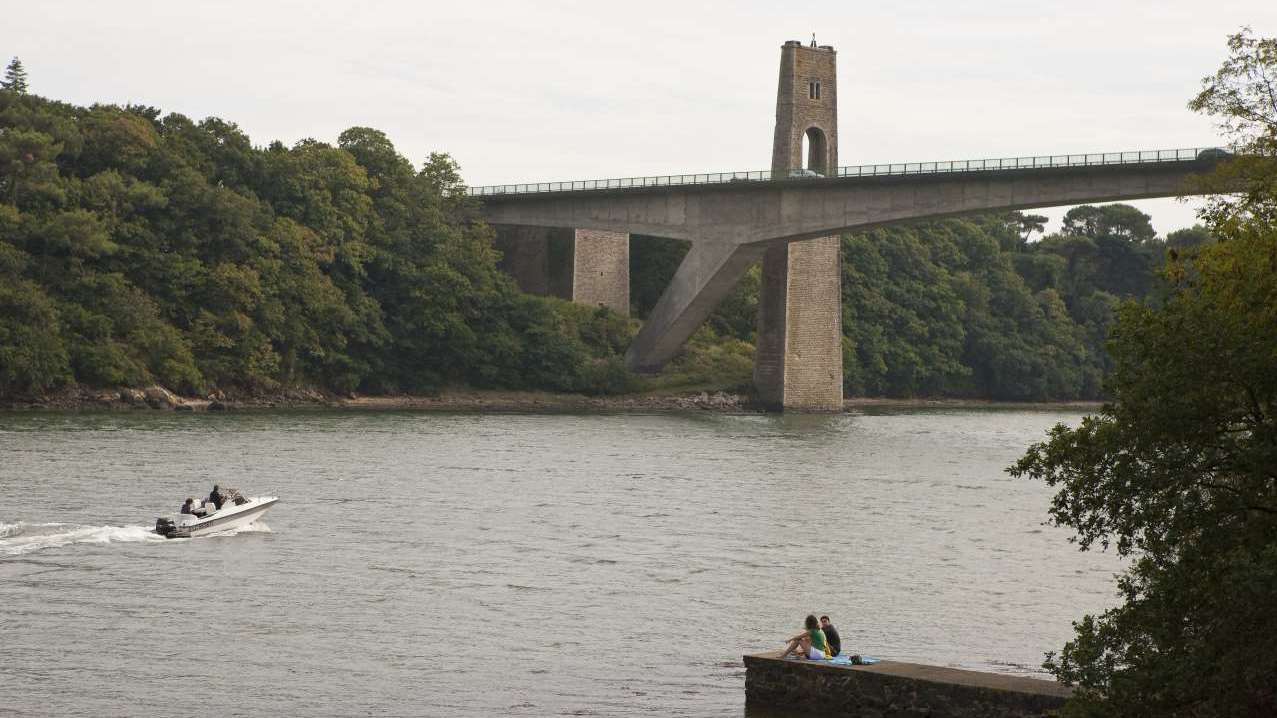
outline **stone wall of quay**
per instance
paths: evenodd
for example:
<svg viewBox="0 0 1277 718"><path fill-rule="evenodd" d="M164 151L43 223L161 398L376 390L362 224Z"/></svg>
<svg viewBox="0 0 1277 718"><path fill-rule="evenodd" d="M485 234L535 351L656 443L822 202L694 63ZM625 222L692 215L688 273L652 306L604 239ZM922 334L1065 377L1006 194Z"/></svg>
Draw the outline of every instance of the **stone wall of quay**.
<svg viewBox="0 0 1277 718"><path fill-rule="evenodd" d="M885 661L869 666L845 666L797 660L781 660L772 653L745 656L747 705L780 707L815 715L855 718L1034 718L1056 715L1070 692L1069 688L1051 681L916 664Z"/></svg>

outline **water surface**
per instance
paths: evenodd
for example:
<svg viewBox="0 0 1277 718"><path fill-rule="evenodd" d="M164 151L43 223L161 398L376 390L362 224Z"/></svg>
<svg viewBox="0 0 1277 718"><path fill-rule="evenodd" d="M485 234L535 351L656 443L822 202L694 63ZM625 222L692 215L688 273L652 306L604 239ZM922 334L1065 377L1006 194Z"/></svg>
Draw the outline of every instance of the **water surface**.
<svg viewBox="0 0 1277 718"><path fill-rule="evenodd" d="M167 712L180 705L213 715L742 715L744 699L741 654L777 648L809 612L830 614L851 651L892 659L1029 674L1070 636L1070 620L1113 603L1113 556L1078 553L1062 530L1041 526L1051 490L1002 471L1053 423L1078 421L1077 412L931 409L823 417L709 414L518 415L304 412L228 414L0 414L0 715L113 715ZM259 528L229 536L168 542L146 533L157 514L175 511L185 497L206 494L214 482L282 499Z"/></svg>

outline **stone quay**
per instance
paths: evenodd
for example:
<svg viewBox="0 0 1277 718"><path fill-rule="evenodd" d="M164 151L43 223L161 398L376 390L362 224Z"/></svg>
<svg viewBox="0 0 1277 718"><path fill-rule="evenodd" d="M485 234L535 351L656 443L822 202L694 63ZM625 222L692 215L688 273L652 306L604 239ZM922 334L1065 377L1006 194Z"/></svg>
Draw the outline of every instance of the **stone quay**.
<svg viewBox="0 0 1277 718"><path fill-rule="evenodd" d="M743 656L746 673L746 701L749 706L784 708L815 715L854 718L1032 718L1056 715L1072 690L1054 681L886 660L870 665L840 665L827 662L779 658L780 651Z"/></svg>

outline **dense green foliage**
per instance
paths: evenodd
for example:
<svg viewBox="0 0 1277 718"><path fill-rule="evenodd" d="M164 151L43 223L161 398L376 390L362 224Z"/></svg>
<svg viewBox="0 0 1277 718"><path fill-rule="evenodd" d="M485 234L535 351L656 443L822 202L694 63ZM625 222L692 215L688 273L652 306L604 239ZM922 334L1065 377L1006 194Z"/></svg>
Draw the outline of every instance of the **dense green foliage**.
<svg viewBox="0 0 1277 718"><path fill-rule="evenodd" d="M1074 624L1076 635L1058 655L1049 653L1045 668L1078 688L1065 714L1098 718L1125 716L1277 716L1277 614L1273 609L1277 591L1277 211L1277 39L1255 40L1246 31L1229 39L1230 56L1220 71L1207 79L1192 106L1222 119L1222 129L1233 134L1238 157L1224 164L1205 185L1241 193L1214 200L1204 213L1220 243L1186 250L1177 242L1165 273L1170 289L1157 306L1124 305L1112 333L1112 402L1074 428L1055 426L1046 441L1032 446L1011 471L1058 487L1049 512L1053 523L1073 529L1079 547L1110 546L1134 560L1117 584L1122 605Z"/></svg>
<svg viewBox="0 0 1277 718"><path fill-rule="evenodd" d="M1277 615L1272 611L1277 591L1277 318L1277 226L1235 235L1169 267L1176 284L1172 296L1158 309L1126 304L1114 334L1113 403L1074 429L1056 426L1047 442L1033 446L1012 471L1060 488L1050 507L1053 523L1073 528L1083 549L1097 542L1136 559L1118 584L1124 603L1098 617L1089 616L1076 624L1078 636L1046 664L1061 679L1081 685L1074 714L1096 716L1232 716L1277 714Z"/></svg>
<svg viewBox="0 0 1277 718"><path fill-rule="evenodd" d="M27 92L27 77L26 72L19 58L14 57L7 66L3 80L0 80L0 90L13 91L11 92L23 93Z"/></svg>
<svg viewBox="0 0 1277 718"><path fill-rule="evenodd" d="M36 394L72 381L98 386L161 383L182 391L266 391L308 385L340 391L432 391L454 382L472 386L603 392L627 390L633 382L619 360L633 333L629 321L605 311L522 294L496 269L491 230L477 220L475 204L461 193L457 167L444 155L433 155L418 171L376 130L352 127L334 146L312 140L258 148L233 125L212 117L201 122L143 107L74 107L10 90L0 91L0 396Z"/></svg>
<svg viewBox="0 0 1277 718"><path fill-rule="evenodd" d="M301 385L338 391L429 392L448 385L610 393L652 388L749 389L761 274L752 268L660 378L641 379L624 370L622 355L633 334L633 323L604 311L521 294L496 268L491 230L478 220L476 205L462 194L456 165L437 154L417 169L376 129L351 128L333 145L312 141L256 147L234 125L213 117L199 122L146 107L76 107L26 94L26 74L15 57L0 95L0 386L0 397L39 394L67 383L108 386L161 383L183 392L267 392ZM1072 209L1059 233L1031 242L1045 218L1017 213L886 228L843 237L844 388L849 395L971 397L1028 400L1098 397L1111 364L1103 345L1119 302L1156 297L1156 273L1168 249L1183 250L1211 240L1201 227L1158 238L1144 215L1127 205ZM636 317L650 312L687 250L684 242L635 236L631 253L632 296Z"/></svg>
<svg viewBox="0 0 1277 718"><path fill-rule="evenodd" d="M843 329L853 351L843 358L847 393L892 396L945 395L1018 400L1098 398L1109 362L1104 342L1116 308L1123 300L1147 300L1154 293L1156 270L1164 260L1167 242L1156 236L1147 216L1129 206L1076 207L1066 214L1060 233L1029 242L1029 233L1041 219L1018 213L982 216L882 229L843 237ZM1210 239L1199 228L1177 236L1182 243L1196 243Z"/></svg>
<svg viewBox="0 0 1277 718"><path fill-rule="evenodd" d="M844 363L845 392L853 396L946 396L1025 400L1097 398L1110 363L1104 344L1117 307L1122 301L1154 299L1158 273L1168 248L1181 249L1212 241L1201 226L1158 238L1145 214L1125 204L1098 207L1084 206L1069 210L1060 232L1033 242L1028 238L1043 227L1044 218L1016 213L947 220L848 234L842 240ZM634 311L639 317L650 311L687 249L682 242L645 237L634 240L631 261ZM754 342L760 275L755 267L711 316L701 338Z"/></svg>

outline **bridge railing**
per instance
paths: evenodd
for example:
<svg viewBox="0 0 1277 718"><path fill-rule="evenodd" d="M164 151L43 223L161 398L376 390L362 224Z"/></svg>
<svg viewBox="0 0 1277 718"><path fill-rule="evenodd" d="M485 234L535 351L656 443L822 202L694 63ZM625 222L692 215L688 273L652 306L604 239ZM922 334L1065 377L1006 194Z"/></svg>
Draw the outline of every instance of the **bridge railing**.
<svg viewBox="0 0 1277 718"><path fill-rule="evenodd" d="M1200 159L1217 159L1228 156L1228 151L1217 147L1200 147L1179 149L1033 156L991 159L859 165L839 167L827 177L805 170L793 170L778 174L767 170L672 175L552 182L511 184L467 187L466 193L473 196L546 193L572 191L611 190L652 187L783 180L816 182L833 178L974 172L1194 161Z"/></svg>

